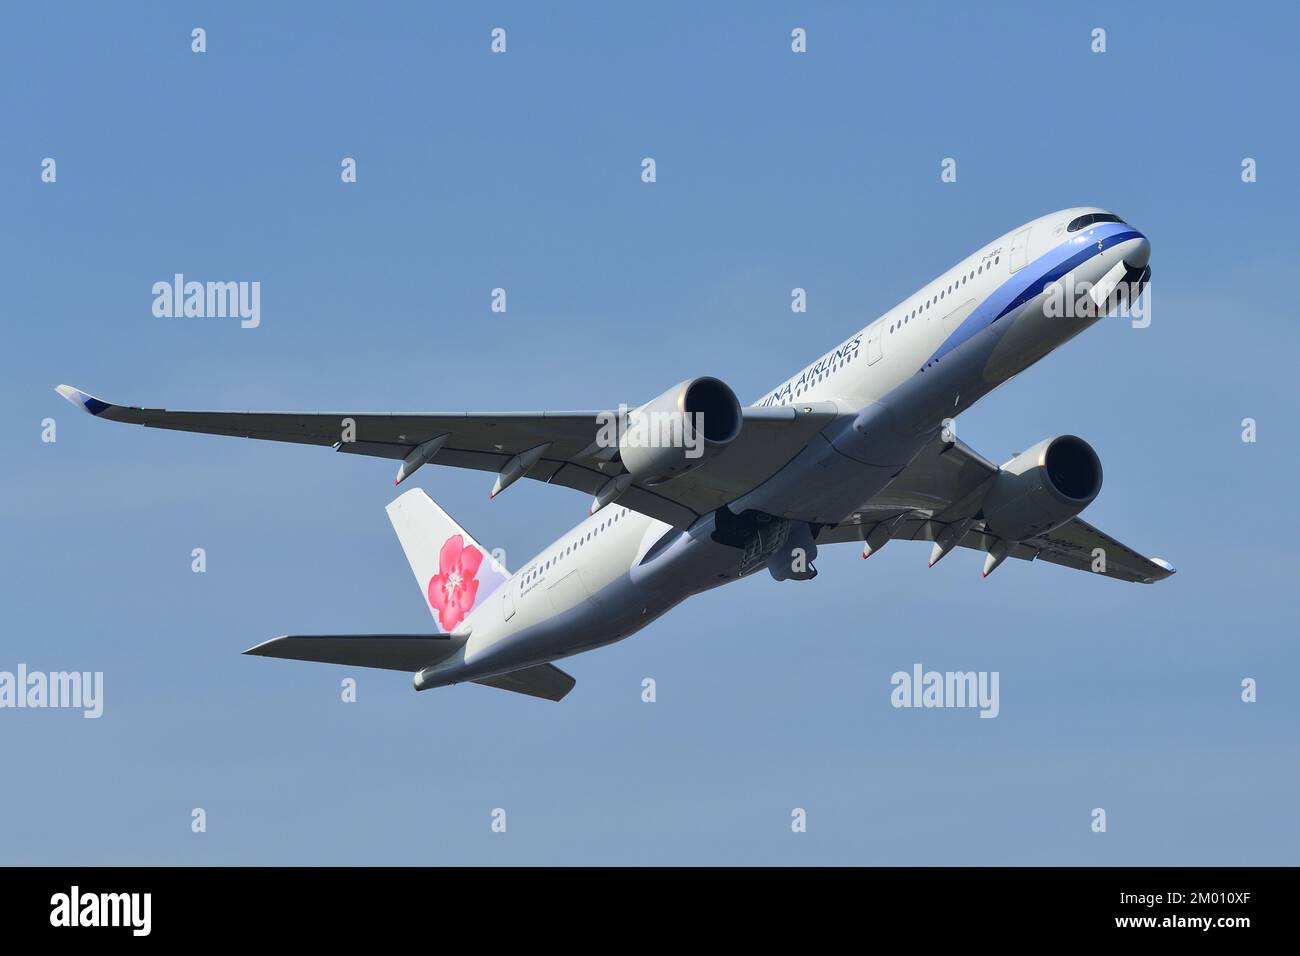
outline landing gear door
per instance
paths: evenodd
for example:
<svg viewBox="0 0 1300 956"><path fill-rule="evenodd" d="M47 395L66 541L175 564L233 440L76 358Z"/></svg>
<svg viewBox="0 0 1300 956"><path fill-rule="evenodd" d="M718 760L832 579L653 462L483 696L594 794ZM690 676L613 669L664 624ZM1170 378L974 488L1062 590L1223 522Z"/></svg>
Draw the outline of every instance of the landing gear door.
<svg viewBox="0 0 1300 956"><path fill-rule="evenodd" d="M873 365L882 358L882 341L883 322L877 322L868 329L866 345L867 349L867 365Z"/></svg>
<svg viewBox="0 0 1300 956"><path fill-rule="evenodd" d="M1024 267L1027 263L1028 247L1031 228L1026 228L1015 234L1012 240L1009 256L1010 272L1013 273Z"/></svg>

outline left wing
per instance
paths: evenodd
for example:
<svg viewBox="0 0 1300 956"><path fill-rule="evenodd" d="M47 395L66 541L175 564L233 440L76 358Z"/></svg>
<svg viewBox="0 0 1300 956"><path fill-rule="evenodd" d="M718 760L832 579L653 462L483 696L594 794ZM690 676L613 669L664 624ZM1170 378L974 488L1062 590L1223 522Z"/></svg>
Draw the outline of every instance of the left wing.
<svg viewBox="0 0 1300 956"><path fill-rule="evenodd" d="M623 470L597 443L602 413L593 411L500 413L392 414L181 411L122 406L106 402L70 386L59 385L59 394L97 418L157 428L333 447L335 451L400 460L398 482L427 462L499 474L494 493L520 477L566 486L594 496ZM778 471L839 413L832 402L742 410L743 424L737 439L702 466L668 482L651 486L634 483L619 495L617 503L680 528L752 490Z"/></svg>
<svg viewBox="0 0 1300 956"><path fill-rule="evenodd" d="M962 442L937 439L924 449L892 482L839 525L823 529L816 538L817 543L866 542L868 538L937 541L946 534L959 535L958 546L987 552L1001 540L987 531L978 511L983 494L1000 469ZM1077 517L1046 534L1007 544L1007 556L1030 561L1038 559L1084 571L1092 571L1094 548L1105 552L1105 570L1094 573L1129 582L1150 583L1171 576L1176 570L1163 560L1147 558Z"/></svg>

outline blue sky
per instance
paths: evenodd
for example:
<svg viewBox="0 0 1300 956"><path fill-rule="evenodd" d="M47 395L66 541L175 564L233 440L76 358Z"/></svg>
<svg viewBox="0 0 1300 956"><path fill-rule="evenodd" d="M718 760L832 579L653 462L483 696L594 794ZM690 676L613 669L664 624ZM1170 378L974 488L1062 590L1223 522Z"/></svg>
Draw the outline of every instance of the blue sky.
<svg viewBox="0 0 1300 956"><path fill-rule="evenodd" d="M300 11L281 4L8 5L0 16L4 312L1 669L103 670L106 713L95 722L68 711L0 710L0 863L464 863L1295 864L1299 856L1295 617L1295 349L1295 7L1283 4L1145 9L1128 4L862 5L350 5ZM1118 211L1152 239L1152 326L1104 321L963 415L961 437L997 462L1053 433L1079 433L1100 452L1107 483L1086 518L1137 549L1173 560L1180 574L1151 588L1014 562L984 581L970 552L926 570L927 545L895 544L866 566L852 545L825 548L811 584L754 579L691 600L628 641L566 662L579 685L560 706L472 685L416 695L407 675L240 657L239 651L278 633L420 631L432 626L385 515L394 465L322 450L124 428L81 417L51 390L65 381L121 403L176 407L415 411L596 408L638 403L691 374L716 374L752 400L985 241L1054 208L1093 203ZM488 504L490 477L425 468L415 481L514 567L586 514L586 497L525 482ZM918 662L936 670L999 670L1002 714L892 709L889 676ZM262 282L262 324L154 318L150 286L174 275ZM340 679L359 677L358 702L340 702ZM808 54L789 52L793 27L808 29ZM508 313L489 312L491 288L507 289ZM487 52L495 26L507 29L508 53ZM342 157L358 160L358 183L340 183ZM1259 680L1259 702L1240 702L1242 678ZM808 289L808 313L789 311L794 286ZM958 182L939 182L942 158L958 160ZM808 833L791 833L791 808L807 809ZM1092 28L1107 29L1107 53L1089 52ZM1258 183L1241 183L1242 158L1258 160ZM207 550L208 573L190 573L193 547ZM206 28L208 52L190 52L192 27ZM1092 808L1107 809L1108 832L1090 832ZM57 183L40 182L42 158L57 159ZM644 156L656 158L658 182L639 181ZM1258 420L1258 442L1241 442L1242 418ZM494 807L507 810L507 833L489 832ZM190 832L193 807L207 810L207 833ZM41 443L41 419L53 416L58 442ZM657 680L658 702L640 702L645 676Z"/></svg>

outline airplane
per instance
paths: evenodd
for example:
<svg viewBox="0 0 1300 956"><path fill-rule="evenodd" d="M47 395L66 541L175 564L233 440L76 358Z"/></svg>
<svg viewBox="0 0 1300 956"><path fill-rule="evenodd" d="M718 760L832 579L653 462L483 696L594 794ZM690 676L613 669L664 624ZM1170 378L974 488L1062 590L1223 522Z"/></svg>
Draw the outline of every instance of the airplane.
<svg viewBox="0 0 1300 956"><path fill-rule="evenodd" d="M491 499L523 477L592 494L589 516L512 574L418 487L401 494L385 508L438 629L434 634L285 635L254 646L247 655L410 671L417 691L469 681L558 702L576 682L553 661L629 637L690 596L766 570L778 581L810 580L820 545L858 542L866 559L895 539L931 542L930 567L959 546L984 553L985 577L1009 558L1043 561L1130 582L1152 583L1175 573L1171 563L1142 555L1078 518L1102 488L1102 464L1090 444L1072 434L1045 438L998 466L956 438L951 421L985 395L1110 313L1135 303L1151 279L1149 239L1118 216L1099 207L1075 207L1033 219L981 247L750 405L742 406L728 384L710 375L685 380L631 411L399 414L176 411L115 405L63 384L56 391L97 418L158 428L327 446L339 452L397 460L397 486L427 463L496 473Z"/></svg>

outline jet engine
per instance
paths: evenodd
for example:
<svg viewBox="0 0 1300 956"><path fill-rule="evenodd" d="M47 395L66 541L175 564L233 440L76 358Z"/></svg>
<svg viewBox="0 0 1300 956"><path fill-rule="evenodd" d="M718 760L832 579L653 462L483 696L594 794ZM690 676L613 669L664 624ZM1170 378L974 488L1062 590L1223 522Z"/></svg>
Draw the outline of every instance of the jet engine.
<svg viewBox="0 0 1300 956"><path fill-rule="evenodd" d="M1005 541L1018 541L1051 531L1077 515L1096 498L1102 483L1102 468L1098 456L1089 444L1077 437L1066 435L1043 440L1004 464L984 497L982 511L987 528Z"/></svg>
<svg viewBox="0 0 1300 956"><path fill-rule="evenodd" d="M698 467L719 453L739 435L742 423L741 407L732 389L719 379L705 376L684 381L643 405L629 412L618 441L621 462L635 481L650 485L666 482Z"/></svg>

